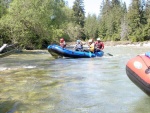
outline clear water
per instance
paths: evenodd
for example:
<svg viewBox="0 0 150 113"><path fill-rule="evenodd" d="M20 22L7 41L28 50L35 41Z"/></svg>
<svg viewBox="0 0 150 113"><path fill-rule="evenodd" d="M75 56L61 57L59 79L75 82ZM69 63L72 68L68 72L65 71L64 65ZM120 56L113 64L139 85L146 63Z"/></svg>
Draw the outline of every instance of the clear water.
<svg viewBox="0 0 150 113"><path fill-rule="evenodd" d="M23 52L23 53L11 55L7 57L0 59L0 113L65 113L148 113L150 110L150 98L142 91L130 80L126 74L125 67L127 62L130 58L134 57L139 54L142 54L150 50L148 47L105 47L105 53L109 53L113 54L113 56L108 56L107 54L103 57L99 58L86 58L76 59L62 58L56 59L52 58L50 54L46 51Z"/></svg>

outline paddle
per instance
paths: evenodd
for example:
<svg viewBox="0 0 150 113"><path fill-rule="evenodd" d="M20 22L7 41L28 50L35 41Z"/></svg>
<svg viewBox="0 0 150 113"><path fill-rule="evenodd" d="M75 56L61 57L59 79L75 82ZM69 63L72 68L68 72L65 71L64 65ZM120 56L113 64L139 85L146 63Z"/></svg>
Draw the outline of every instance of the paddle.
<svg viewBox="0 0 150 113"><path fill-rule="evenodd" d="M109 53L105 53L108 54L106 55L113 56L113 55Z"/></svg>

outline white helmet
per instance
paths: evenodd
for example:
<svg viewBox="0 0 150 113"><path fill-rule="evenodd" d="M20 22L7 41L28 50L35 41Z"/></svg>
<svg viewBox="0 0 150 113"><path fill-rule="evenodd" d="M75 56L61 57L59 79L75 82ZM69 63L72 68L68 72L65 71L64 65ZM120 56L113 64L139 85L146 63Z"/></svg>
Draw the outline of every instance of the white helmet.
<svg viewBox="0 0 150 113"><path fill-rule="evenodd" d="M88 42L92 42L92 39L89 39Z"/></svg>
<svg viewBox="0 0 150 113"><path fill-rule="evenodd" d="M100 38L97 38L97 41L100 41Z"/></svg>

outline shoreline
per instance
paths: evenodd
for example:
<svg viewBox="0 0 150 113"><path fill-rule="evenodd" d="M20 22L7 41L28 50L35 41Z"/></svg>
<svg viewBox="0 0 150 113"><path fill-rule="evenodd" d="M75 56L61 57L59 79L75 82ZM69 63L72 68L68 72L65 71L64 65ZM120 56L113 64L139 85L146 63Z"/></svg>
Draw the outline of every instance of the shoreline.
<svg viewBox="0 0 150 113"><path fill-rule="evenodd" d="M121 47L119 46L124 47L150 47L150 41L137 42L123 41L105 41L107 42L103 42L105 47ZM67 47L70 48L71 48L75 47L76 43L77 42L65 42L67 43ZM32 50L24 49L21 51L25 51L23 52L28 51L28 52L31 51L36 51L34 52L38 51L37 52L45 50L48 50L46 48L44 49L34 49ZM86 44L82 46L86 47L84 48L88 47L87 43L86 42L82 42Z"/></svg>
<svg viewBox="0 0 150 113"><path fill-rule="evenodd" d="M110 41L108 42L104 42L105 46L132 46L145 47L150 47L150 41L137 42L123 41Z"/></svg>
<svg viewBox="0 0 150 113"><path fill-rule="evenodd" d="M104 43L104 46L107 46L105 47L109 46L113 47L114 46L129 46L142 47L150 47L150 41L137 42L123 41L107 41L102 43ZM65 42L67 43L69 47L74 47L75 46L75 42ZM83 46L85 47L88 45L86 44ZM85 43L87 42L82 42Z"/></svg>

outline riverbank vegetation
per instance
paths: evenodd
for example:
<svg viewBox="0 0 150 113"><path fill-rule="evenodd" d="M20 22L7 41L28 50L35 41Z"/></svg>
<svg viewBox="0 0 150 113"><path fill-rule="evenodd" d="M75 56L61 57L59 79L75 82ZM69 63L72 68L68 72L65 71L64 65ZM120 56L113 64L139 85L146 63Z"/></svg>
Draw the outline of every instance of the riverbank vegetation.
<svg viewBox="0 0 150 113"><path fill-rule="evenodd" d="M121 0L104 0L100 6L100 11L99 16L93 14L89 14L85 16L84 4L84 0L75 0L72 9L68 6L66 1L62 0L4 0L0 0L0 43L1 46L4 43L18 43L22 47L28 49L39 49L46 48L49 44L54 43L58 43L60 38L64 37L66 41L75 41L76 39L80 39L85 41L91 38L95 38L100 37L104 41L129 41L134 42L145 41L150 39L150 2L143 0L130 0L132 1L129 7L127 8L125 3L122 3Z"/></svg>

